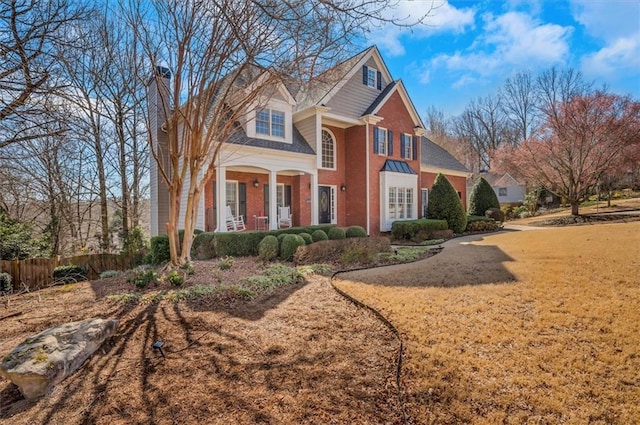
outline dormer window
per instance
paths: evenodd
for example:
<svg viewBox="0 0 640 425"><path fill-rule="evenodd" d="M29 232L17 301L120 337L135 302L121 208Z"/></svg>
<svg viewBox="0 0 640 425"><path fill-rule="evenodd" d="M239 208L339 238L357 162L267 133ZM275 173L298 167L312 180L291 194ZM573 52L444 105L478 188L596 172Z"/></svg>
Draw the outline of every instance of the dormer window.
<svg viewBox="0 0 640 425"><path fill-rule="evenodd" d="M381 73L377 69L364 65L363 66L363 84L374 89L381 90L382 86L382 82Z"/></svg>
<svg viewBox="0 0 640 425"><path fill-rule="evenodd" d="M284 112L271 109L263 109L256 112L256 134L276 137L285 138L285 114Z"/></svg>

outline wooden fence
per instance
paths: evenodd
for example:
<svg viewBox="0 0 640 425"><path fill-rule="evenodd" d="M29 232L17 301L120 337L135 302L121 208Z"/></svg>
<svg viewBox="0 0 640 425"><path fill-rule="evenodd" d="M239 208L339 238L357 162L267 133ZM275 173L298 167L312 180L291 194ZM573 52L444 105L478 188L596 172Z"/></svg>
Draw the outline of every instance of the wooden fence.
<svg viewBox="0 0 640 425"><path fill-rule="evenodd" d="M44 288L54 284L54 270L57 266L64 265L74 265L82 267L86 271L87 279L92 280L97 279L102 272L109 270L126 270L132 268L132 256L128 256L112 254L94 254L63 258L38 258L22 260L14 260L10 261L0 260L0 272L5 272L11 274L14 291L23 289L34 290Z"/></svg>

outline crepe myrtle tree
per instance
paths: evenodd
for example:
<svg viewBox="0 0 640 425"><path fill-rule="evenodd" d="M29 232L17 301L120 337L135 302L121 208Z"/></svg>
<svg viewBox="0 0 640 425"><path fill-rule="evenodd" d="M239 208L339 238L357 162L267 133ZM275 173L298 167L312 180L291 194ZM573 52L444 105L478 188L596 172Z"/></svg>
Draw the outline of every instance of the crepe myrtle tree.
<svg viewBox="0 0 640 425"><path fill-rule="evenodd" d="M603 178L622 166L629 153L638 147L640 140L640 103L630 98L611 94L603 91L597 91L590 94L575 96L557 105L553 105L553 113L548 113L544 125L533 135L516 148L503 150L498 154L499 169L509 170L523 177L530 183L539 184L566 200L571 206L572 215L579 215L579 204L588 197Z"/></svg>
<svg viewBox="0 0 640 425"><path fill-rule="evenodd" d="M167 87L162 73L154 74L166 119L162 125L168 140L166 153L152 148L152 154L169 192L169 219L167 225L171 263L176 266L188 261L199 202L205 184L215 173L215 161L225 141L237 130L236 123L269 100L284 80L294 78L299 82L311 83L326 70L351 53L364 33L375 24L392 24L408 26L422 22L424 17L388 17L398 2L378 0L215 0L209 1L183 0L158 0L153 2L120 2L120 12L140 43L140 53L145 55L151 70L160 65L171 72L171 81ZM179 247L178 228L185 229L183 241ZM148 82L149 71L140 73L137 77ZM184 223L178 223L180 209L185 210Z"/></svg>

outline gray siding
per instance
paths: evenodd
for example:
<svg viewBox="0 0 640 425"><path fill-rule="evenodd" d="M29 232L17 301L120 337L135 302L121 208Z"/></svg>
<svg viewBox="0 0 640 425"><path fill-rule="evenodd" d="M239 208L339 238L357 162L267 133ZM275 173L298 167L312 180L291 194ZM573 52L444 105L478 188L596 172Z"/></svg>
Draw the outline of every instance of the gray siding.
<svg viewBox="0 0 640 425"><path fill-rule="evenodd" d="M151 236L155 236L159 234L166 234L166 224L169 219L169 194L168 189L160 172L155 159L150 155L150 230ZM150 136L152 149L157 152L159 158L163 159L165 170L168 170L167 135L160 129L160 125L164 122L163 104L160 97L155 79L153 79L148 88L148 102L150 125Z"/></svg>
<svg viewBox="0 0 640 425"><path fill-rule="evenodd" d="M294 124L304 138L315 152L316 148L316 120L315 116L312 116L297 122Z"/></svg>
<svg viewBox="0 0 640 425"><path fill-rule="evenodd" d="M331 112L353 118L357 118L363 115L366 110L377 98L381 91L364 85L362 79L362 70L360 67L344 86L332 98L326 105L331 108ZM367 61L366 65L380 71L372 57ZM383 90L390 81L385 81L383 77L381 90Z"/></svg>

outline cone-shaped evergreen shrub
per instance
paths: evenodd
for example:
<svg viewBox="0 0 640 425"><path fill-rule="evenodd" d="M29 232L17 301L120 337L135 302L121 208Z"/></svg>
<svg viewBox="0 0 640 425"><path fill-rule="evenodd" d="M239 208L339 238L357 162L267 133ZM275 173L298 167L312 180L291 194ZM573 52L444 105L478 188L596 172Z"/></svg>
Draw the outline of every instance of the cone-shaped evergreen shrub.
<svg viewBox="0 0 640 425"><path fill-rule="evenodd" d="M428 207L428 214L430 219L438 219L447 221L449 229L456 233L463 233L466 227L466 215L464 207L456 191L443 174L439 173L436 178L432 188L429 194Z"/></svg>
<svg viewBox="0 0 640 425"><path fill-rule="evenodd" d="M480 177L473 186L469 200L469 215L484 216L486 211L492 208L501 208L497 197L491 185L482 177Z"/></svg>

